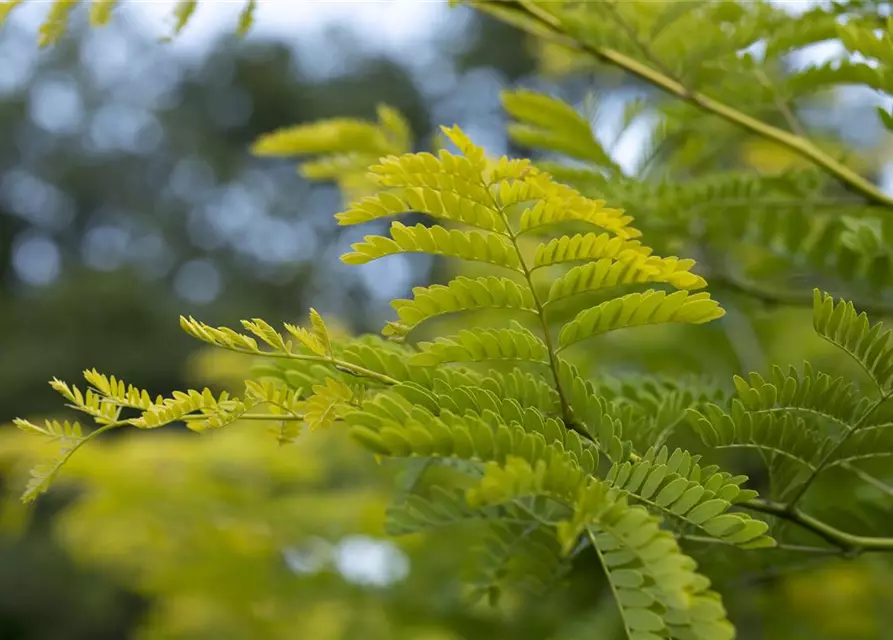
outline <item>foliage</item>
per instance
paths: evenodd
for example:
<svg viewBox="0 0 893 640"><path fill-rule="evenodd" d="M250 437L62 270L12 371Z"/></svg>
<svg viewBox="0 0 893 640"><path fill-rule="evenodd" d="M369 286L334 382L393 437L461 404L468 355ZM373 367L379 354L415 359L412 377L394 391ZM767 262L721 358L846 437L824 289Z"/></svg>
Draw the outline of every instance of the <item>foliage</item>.
<svg viewBox="0 0 893 640"><path fill-rule="evenodd" d="M802 22L767 3L466 2L585 59L618 67L676 99L652 99L649 108L658 121L649 157L633 173L623 169L580 111L554 96L523 89L503 95L511 139L542 154L541 161L490 157L457 126L441 129L455 151L409 153L413 141L402 115L383 105L378 124L342 118L272 132L255 143L256 154L318 157L301 165L305 178L335 181L353 202L335 218L340 226L373 225L404 214L424 215L425 223L391 222L386 235L366 235L341 260L360 266L398 254L419 253L473 263L446 283L414 288L412 298L392 303L397 315L378 336L337 337L314 309L307 327L250 319L238 331L181 317L185 332L206 344L261 360L239 396L204 388L153 398L147 391L91 370L84 389L54 379L53 388L95 424L86 434L77 422L16 420L20 429L56 445L58 454L35 467L24 498L31 500L46 490L77 449L101 434L124 427L152 429L181 422L194 431L214 431L245 420L270 424L284 443L306 430L343 430L379 459L404 458L409 472L386 511L390 533L434 535L444 527L470 527L487 540L468 579L474 595L498 605L504 594L540 596L589 559L598 562L626 638L732 638L736 634L721 597L695 558L705 547L751 559L769 553L855 556L893 550L880 518L867 518L877 501L847 495L830 504L815 489L841 472L848 486L866 485L890 497L893 490L870 464L893 453L893 338L848 299L875 298L871 314L888 315L893 262L893 199L819 139L808 136L795 108L826 87L855 83L891 93L892 23L875 3L837 3L812 9ZM733 398L707 382L588 376L579 343L600 345L634 327L732 322L710 289L773 303L812 304L814 332L861 368L864 377L811 364L735 377ZM722 163L722 146L747 144L756 136L791 155L784 171L769 175ZM835 37L866 60L791 72L786 59L800 49ZM733 473L726 450L756 452L768 472L768 484ZM57 40L71 3L55 3L43 39ZM183 29L197 2L179 4L176 31ZM686 425L704 442L703 454L684 440ZM638 102L624 114L628 125L647 114ZM804 279L816 284L811 297L797 288ZM890 129L891 115L880 108L880 124ZM657 157L663 174L650 171Z"/></svg>

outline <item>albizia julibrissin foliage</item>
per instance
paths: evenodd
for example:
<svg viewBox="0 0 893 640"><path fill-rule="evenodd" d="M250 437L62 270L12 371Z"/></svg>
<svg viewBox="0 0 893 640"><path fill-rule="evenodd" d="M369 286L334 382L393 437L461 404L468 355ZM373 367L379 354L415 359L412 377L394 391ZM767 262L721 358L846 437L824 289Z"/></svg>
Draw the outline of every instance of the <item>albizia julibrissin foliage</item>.
<svg viewBox="0 0 893 640"><path fill-rule="evenodd" d="M43 492L76 449L106 431L126 427L149 429L180 422L199 432L249 420L272 423L285 443L304 430L343 429L375 456L426 460L422 473L448 467L434 490L401 486L387 516L392 533L412 533L472 520L493 539L473 581L478 592L495 599L506 585L521 582L535 590L552 585L586 554L599 560L630 640L666 638L720 640L735 636L721 599L679 542L736 547L758 555L770 548L845 554L893 550L893 539L868 522L859 534L843 531L800 507L817 480L833 470L893 493L860 465L893 452L893 341L890 333L849 302L813 291L813 331L860 365L866 380L852 380L810 365L735 378L733 398L707 384L645 379L617 384L584 376L573 362L573 349L643 325L700 324L721 319L725 312L706 290L709 281L773 302L801 302L804 296L763 286L740 249L749 244L778 258L781 268L808 269L880 296L890 287L892 198L803 135L790 104L825 85L856 82L888 92L893 50L890 27L876 3L836 3L796 20L765 3L469 2L586 60L622 68L679 100L660 104L655 146L670 167L703 163L734 130L763 138L805 161L810 168L775 176L731 172L684 181L623 173L581 113L553 97L522 90L503 96L514 141L581 161L583 167L488 156L456 126L442 131L457 152L411 153L410 130L398 112L382 106L377 123L342 118L271 132L254 145L258 155L316 156L301 168L308 179L335 180L355 201L335 217L340 226L375 224L406 214L424 214L427 223L392 222L386 235L368 235L341 258L352 266L411 252L478 264L474 273L413 290L411 299L393 301L396 317L376 336L336 339L313 309L306 327L247 319L238 330L181 318L182 329L202 342L267 361L255 369L239 397L190 388L164 399L91 369L84 387L52 381L69 406L94 423L90 431L73 422L17 420L19 428L59 443L59 455L35 469L25 499ZM730 449L758 451L768 473L767 495L759 497L746 480L689 451L665 443L684 424L705 442L708 459ZM778 61L794 50L834 37L867 60L787 74ZM56 2L42 38L55 40L73 4ZM785 116L790 132L757 118L768 106ZM691 247L706 265L669 254L668 247ZM825 206L841 183L859 198ZM179 4L177 29L185 25L197 3ZM810 535L821 547L792 546L787 536ZM759 40L766 46L762 60L743 52ZM856 497L834 507L862 514ZM103 23L113 3L93 3ZM880 109L881 122L889 128L891 115Z"/></svg>

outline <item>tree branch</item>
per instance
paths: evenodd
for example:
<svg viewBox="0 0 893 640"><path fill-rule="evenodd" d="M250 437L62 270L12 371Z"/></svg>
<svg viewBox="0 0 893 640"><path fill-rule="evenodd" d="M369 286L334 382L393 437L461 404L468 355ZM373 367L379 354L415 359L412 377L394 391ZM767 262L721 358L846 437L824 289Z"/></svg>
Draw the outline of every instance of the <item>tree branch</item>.
<svg viewBox="0 0 893 640"><path fill-rule="evenodd" d="M528 0L520 0L513 2L495 2L484 0L466 0L469 5L479 10L493 15L535 35L555 41L565 46L581 51L612 65L620 68L666 92L704 111L718 116L752 133L786 148L811 162L869 201L893 210L893 197L883 192L879 187L824 152L808 140L763 122L724 103L692 90L661 72L629 56L609 48L595 45L575 39L563 31L560 19Z"/></svg>
<svg viewBox="0 0 893 640"><path fill-rule="evenodd" d="M848 555L858 555L864 552L893 552L893 538L884 538L855 535L844 532L803 512L797 507L761 500L756 499L745 502L740 506L762 513L772 515L796 525L808 531L835 546Z"/></svg>
<svg viewBox="0 0 893 640"><path fill-rule="evenodd" d="M724 288L741 293L769 304L812 307L813 302L812 295L801 292L766 287L753 281L727 273L715 273L705 274L711 285ZM870 302L866 300L852 301L855 307L872 315L886 317L893 317L893 306L886 305L881 302Z"/></svg>

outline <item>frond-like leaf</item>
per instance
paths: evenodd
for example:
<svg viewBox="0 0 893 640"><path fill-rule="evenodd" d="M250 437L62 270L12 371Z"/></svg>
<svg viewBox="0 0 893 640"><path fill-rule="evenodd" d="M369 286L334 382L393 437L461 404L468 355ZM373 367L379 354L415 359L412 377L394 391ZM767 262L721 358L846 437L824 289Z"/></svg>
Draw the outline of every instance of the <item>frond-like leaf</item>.
<svg viewBox="0 0 893 640"><path fill-rule="evenodd" d="M660 520L640 506L630 506L625 496L594 479L587 479L581 486L572 474L563 475L562 465L553 466L542 460L534 464L522 459L510 458L501 464L491 462L481 482L468 497L472 504L489 505L509 502L523 496L549 496L570 503L574 512L573 518L558 525L559 538L566 553L577 545L581 534L587 535L593 542L614 589L630 638L642 638L663 633L665 637L732 638L735 632L727 620L718 595L708 590L710 581L695 572L696 562L682 553L672 535L660 527Z"/></svg>
<svg viewBox="0 0 893 640"><path fill-rule="evenodd" d="M240 37L244 37L251 29L254 23L254 16L257 5L257 0L248 0L240 13L237 28L237 33Z"/></svg>
<svg viewBox="0 0 893 640"><path fill-rule="evenodd" d="M65 458L61 455L57 460L36 464L30 471L29 478L24 491L21 497L22 502L28 503L33 501L40 495L48 491L53 481L60 471Z"/></svg>
<svg viewBox="0 0 893 640"><path fill-rule="evenodd" d="M822 337L834 344L854 358L877 385L883 395L893 394L893 331L889 330L884 331L882 322L871 325L866 314L857 312L851 302L841 300L836 303L830 295L821 293L817 288L814 292L813 323L815 331Z"/></svg>
<svg viewBox="0 0 893 640"><path fill-rule="evenodd" d="M551 303L576 295L618 286L645 283L667 283L678 289L693 290L705 287L707 283L703 278L690 272L694 264L694 260L681 260L675 257L661 258L654 256L647 257L642 254L631 252L614 259L605 258L572 268L565 274L554 281L550 289L547 302Z"/></svg>
<svg viewBox="0 0 893 640"><path fill-rule="evenodd" d="M741 476L734 477L715 466L702 467L698 464L699 456L693 456L686 451L677 448L671 455L665 446L659 451L652 449L638 461L613 465L606 479L608 483L639 501L672 517L676 517L727 543L746 548L773 546L775 541L764 535L768 527L766 523L750 518L747 514L727 512L733 505L757 497L757 492L739 488L747 477Z"/></svg>
<svg viewBox="0 0 893 640"><path fill-rule="evenodd" d="M51 441L61 442L63 446L71 446L81 440L83 436L80 424L76 422L72 423L68 421L60 422L56 420L45 420L43 426L39 426L29 421L22 419L14 419L14 425L24 432L43 437Z"/></svg>
<svg viewBox="0 0 893 640"><path fill-rule="evenodd" d="M287 332L297 339L300 343L314 354L325 357L332 357L332 347L327 328L321 316L316 310L311 308L310 312L311 330L289 324L284 325ZM253 330L251 331L263 339L275 349L279 351L288 351L287 347L278 336L278 332L268 333L273 329L266 329L264 334L260 334ZM264 335L272 337L272 341L264 337ZM251 329L250 324L245 327Z"/></svg>
<svg viewBox="0 0 893 640"><path fill-rule="evenodd" d="M111 400L103 394L90 389L83 392L75 385L70 385L58 379L54 378L50 383L51 387L65 398L69 402L68 406L91 416L97 424L104 425L118 422L123 405ZM90 372L85 372L85 377L90 378Z"/></svg>
<svg viewBox="0 0 893 640"><path fill-rule="evenodd" d="M873 58L883 65L893 68L893 29L893 20L888 16L886 28L877 29L875 25L861 25L857 23L837 24L837 34L848 51L860 54L868 58Z"/></svg>
<svg viewBox="0 0 893 640"><path fill-rule="evenodd" d="M265 134L257 139L252 148L252 153L259 156L292 157L317 156L313 160L304 162L300 168L300 172L307 180L324 181L336 181L349 199L368 195L378 190L374 180L368 179L368 168L382 157L408 152L412 145L412 138L409 126L404 117L396 110L385 105L379 105L377 109L378 123L350 118L333 118L311 123L287 127Z"/></svg>
<svg viewBox="0 0 893 640"><path fill-rule="evenodd" d="M0 6L0 27L2 27L5 23L13 9L22 4L23 0L5 0Z"/></svg>
<svg viewBox="0 0 893 640"><path fill-rule="evenodd" d="M518 143L525 146L556 151L572 157L593 162L597 165L619 171L618 167L595 137L589 122L584 119L573 107L551 96L526 90L503 92L502 103L505 110L518 122L509 124L508 129L509 136Z"/></svg>
<svg viewBox="0 0 893 640"><path fill-rule="evenodd" d="M225 327L215 328L191 317L188 318L181 316L180 321L181 328L192 337L212 345L240 352L255 353L261 353L256 340L247 335L241 334Z"/></svg>
<svg viewBox="0 0 893 640"><path fill-rule="evenodd" d="M829 467L856 461L877 458L884 458L893 456L893 423L884 423L861 427L845 440L826 463Z"/></svg>
<svg viewBox="0 0 893 640"><path fill-rule="evenodd" d="M198 0L179 0L173 10L174 25L173 30L173 36L179 35L189 22L196 10L198 5Z"/></svg>
<svg viewBox="0 0 893 640"><path fill-rule="evenodd" d="M119 0L92 0L90 7L90 22L92 26L97 27L106 25L110 21L112 13L117 5Z"/></svg>
<svg viewBox="0 0 893 640"><path fill-rule="evenodd" d="M383 335L402 338L424 321L441 315L463 311L487 309L507 309L530 312L536 311L533 295L529 287L511 280L491 276L472 279L460 276L447 284L413 288L413 300L397 300L391 303L398 315L399 321L389 322L383 331Z"/></svg>
<svg viewBox="0 0 893 640"><path fill-rule="evenodd" d="M424 176L435 176L428 181L434 183L436 187L415 186L398 189L389 189L355 203L346 211L335 215L340 225L355 225L386 217L390 217L407 213L422 213L432 217L460 223L487 231L503 232L505 225L500 215L488 200L487 191L479 184L457 184L458 180L447 174L418 174Z"/></svg>
<svg viewBox="0 0 893 640"><path fill-rule="evenodd" d="M437 416L422 405L414 404L401 395L391 392L380 394L364 402L360 410L347 413L345 420L351 427L351 435L362 445L378 454L400 457L419 456L433 458L455 458L477 462L493 462L503 465L509 457L521 458L533 465L542 460L550 471L545 477L556 485L552 488L559 493L579 484L589 473L578 464L576 454L566 450L558 441L549 443L542 434L528 431L519 424L507 425L468 414L461 416L444 409ZM592 469L597 461L591 456L581 456Z"/></svg>
<svg viewBox="0 0 893 640"><path fill-rule="evenodd" d="M678 426L684 421L687 410L700 408L709 403L724 402L727 396L724 390L705 380L632 375L617 379L605 376L596 381L599 393L616 408L614 414L617 420L626 425L624 433L638 450L644 451L652 447L659 449Z"/></svg>
<svg viewBox="0 0 893 640"><path fill-rule="evenodd" d="M693 559L683 554L672 535L659 528L659 521L641 507L629 506L622 501L607 505L590 517L594 520L588 531L610 582L622 615L627 636L631 640L666 637L688 637L700 640L732 640L735 634L719 595L709 589L710 580L696 572L697 564Z"/></svg>
<svg viewBox="0 0 893 640"><path fill-rule="evenodd" d="M373 236L366 236L363 243L352 244L353 252L343 255L341 259L348 264L363 264L382 257L402 253L425 253L487 263L516 271L520 271L520 258L508 239L498 234L474 231L468 232L447 229L437 225L429 227L419 224L410 228L396 221L391 227L391 237Z"/></svg>
<svg viewBox="0 0 893 640"><path fill-rule="evenodd" d="M540 459L532 463L524 458L508 456L505 461L487 463L484 475L476 486L468 491L467 495L469 504L479 506L509 503L522 497L545 496L567 503L573 501L573 497L583 490L589 479L574 465L567 464L567 460L556 458L550 460Z"/></svg>
<svg viewBox="0 0 893 640"><path fill-rule="evenodd" d="M512 503L481 506L473 506L468 502L465 491L458 489L448 489L438 485L428 488L428 496L423 496L416 493L411 494L404 500L388 507L386 524L388 532L393 535L402 535L454 525L461 522L474 521L497 521L528 526L538 521L555 522L568 516L568 510L557 503L541 500L516 504Z"/></svg>
<svg viewBox="0 0 893 640"><path fill-rule="evenodd" d="M570 407L575 422L583 425L584 429L598 444L600 449L614 463L624 462L631 456L631 443L624 437L623 423L618 417L610 404L595 389L592 382L581 377L577 369L562 359L559 359L559 378L563 388L567 390Z"/></svg>
<svg viewBox="0 0 893 640"><path fill-rule="evenodd" d="M750 449L760 453L772 477L774 492L780 496L785 496L801 485L808 475L816 471L818 464L833 445L833 441L809 429L806 422L792 413L756 413L747 411L739 400L734 400L729 414L715 405L708 405L702 411L694 410L689 412L693 427L705 444L716 449Z"/></svg>
<svg viewBox="0 0 893 640"><path fill-rule="evenodd" d="M510 585L530 594L540 594L560 579L570 569L570 563L562 554L562 549L553 531L534 522L523 524L514 524L500 520L494 520L487 523L485 539L476 551L468 579L472 587L471 600L486 596L491 605L497 604L504 584Z"/></svg>
<svg viewBox="0 0 893 640"><path fill-rule="evenodd" d="M570 322L563 327L559 335L559 348L563 349L575 343L613 330L650 324L669 323L682 323L699 324L722 317L725 312L719 306L718 302L710 298L709 294L704 292L693 294L683 290L668 294L663 291L650 290L642 293L634 293L610 300L581 312Z"/></svg>
<svg viewBox="0 0 893 640"><path fill-rule="evenodd" d="M545 415L542 411L530 406L523 406L515 399L500 396L492 391L476 386L450 386L443 381L437 380L431 392L411 383L403 383L394 387L393 391L414 404L423 408L435 415L439 415L443 412L467 417L487 423L494 427L501 425L508 427L521 426L526 432L541 436L547 445L556 444L562 449L572 454L577 464L589 473L594 473L598 465L598 450L587 440L582 439L578 432L566 428L558 419Z"/></svg>
<svg viewBox="0 0 893 640"><path fill-rule="evenodd" d="M619 238L630 239L641 236L641 232L629 225L633 218L624 214L621 210L605 207L604 201L584 199L575 192L569 198L563 194L556 197L544 196L531 207L524 209L520 218L519 233L524 233L550 225L567 222L584 223L608 230Z"/></svg>
<svg viewBox="0 0 893 640"><path fill-rule="evenodd" d="M248 409L239 399L231 398L226 391L215 397L207 387L201 392L195 390L175 391L171 397L149 407L138 418L130 420L129 423L139 428L158 428L171 423L186 420L189 427L198 430L218 427L233 421Z"/></svg>
<svg viewBox="0 0 893 640"><path fill-rule="evenodd" d="M302 405L305 422L310 429L328 428L337 420L342 417L347 410L351 409L354 398L353 392L345 383L329 377L324 385L316 385L312 388L313 393Z"/></svg>
<svg viewBox="0 0 893 640"><path fill-rule="evenodd" d="M637 240L629 240L606 233L599 234L589 233L582 235L578 234L571 237L565 236L553 239L546 243L539 245L534 256L534 268L538 268L566 262L598 260L606 258L611 259L632 259L637 256L647 256L651 254L651 249L644 246Z"/></svg>
<svg viewBox="0 0 893 640"><path fill-rule="evenodd" d="M84 372L85 380L100 394L108 401L122 407L146 410L153 404L162 402L162 398L158 395L154 401L147 391L136 387L112 376L109 377L93 369Z"/></svg>
<svg viewBox="0 0 893 640"><path fill-rule="evenodd" d="M80 423L60 422L53 420L46 420L42 427L24 419L15 419L14 424L21 430L30 434L39 436L59 445L59 449L56 455L50 460L36 464L30 471L29 480L21 497L22 502L30 502L48 490L64 464L73 453L93 435L83 435Z"/></svg>
<svg viewBox="0 0 893 640"><path fill-rule="evenodd" d="M410 359L410 364L418 366L436 366L447 363L494 361L507 360L545 364L549 363L548 349L542 340L520 326L509 329L478 329L462 330L455 336L439 338L432 342L424 342L419 345L420 352Z"/></svg>
<svg viewBox="0 0 893 640"><path fill-rule="evenodd" d="M748 381L736 375L734 381L738 396L746 409L752 412L784 413L789 412L802 415L829 419L846 431L866 411L868 400L856 392L853 384L840 377L834 378L823 372L815 372L809 362L804 362L802 374L792 367L786 372L774 365L769 381L755 373L751 373Z"/></svg>

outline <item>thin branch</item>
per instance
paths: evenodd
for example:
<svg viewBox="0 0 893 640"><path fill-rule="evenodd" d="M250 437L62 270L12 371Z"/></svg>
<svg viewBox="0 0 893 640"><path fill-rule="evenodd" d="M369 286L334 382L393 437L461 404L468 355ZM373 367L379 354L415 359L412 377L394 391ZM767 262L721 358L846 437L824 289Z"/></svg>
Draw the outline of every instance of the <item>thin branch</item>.
<svg viewBox="0 0 893 640"><path fill-rule="evenodd" d="M617 8L613 0L602 3L614 20L623 30L626 33L630 40L650 62L668 77L678 81L678 79L669 67L664 64L651 50L650 47L639 39L638 35L629 23L625 20L623 16Z"/></svg>
<svg viewBox="0 0 893 640"><path fill-rule="evenodd" d="M821 547L805 545L797 545L780 543L773 547L767 547L764 551L770 551L774 550L807 553L822 554L831 555L840 553L840 549L836 547ZM677 539L698 543L724 546L738 548L732 544L719 539L706 536L690 535L679 535Z"/></svg>
<svg viewBox="0 0 893 640"><path fill-rule="evenodd" d="M620 68L668 93L681 99L708 113L716 115L750 132L780 145L811 162L869 201L893 210L893 197L885 193L879 187L836 160L806 139L768 124L715 99L689 89L681 83L648 65L617 51L578 40L565 33L560 19L525 0L510 2L491 2L484 0L467 0L468 4L477 9L494 15L536 35L555 41L567 47L579 50L612 65Z"/></svg>
<svg viewBox="0 0 893 640"><path fill-rule="evenodd" d="M787 565L773 566L761 572L743 576L732 583L744 586L751 585L757 585L782 577L796 573L809 570L827 563L828 559L819 555L812 555L795 564Z"/></svg>
<svg viewBox="0 0 893 640"><path fill-rule="evenodd" d="M300 421L304 419L303 417L293 413L289 415L263 414L257 413L245 413L235 418L239 420L270 421ZM211 415L201 414L188 414L179 419L185 422L206 419Z"/></svg>
<svg viewBox="0 0 893 640"><path fill-rule="evenodd" d="M890 497L893 497L893 487L878 479L861 469L849 463L844 462L840 466L854 474L862 480L876 489Z"/></svg>
<svg viewBox="0 0 893 640"><path fill-rule="evenodd" d="M806 306L811 307L813 303L812 295L797 291L769 287L727 272L720 273L705 274L711 285L723 287L730 290L739 292L769 304L777 304L791 306ZM870 302L866 300L853 301L854 306L872 315L893 317L893 306L886 305L881 302Z"/></svg>
<svg viewBox="0 0 893 640"><path fill-rule="evenodd" d="M854 556L864 552L893 552L893 538L874 537L849 534L803 512L796 506L792 508L788 505L754 499L740 504L744 507L762 513L772 515L798 526L810 532L829 543L834 545L846 554Z"/></svg>
<svg viewBox="0 0 893 640"><path fill-rule="evenodd" d="M255 356L304 361L317 362L330 365L340 371L353 375L373 379L385 385L397 385L399 381L389 376L352 363L332 357L280 351L263 351L259 349L254 350L217 343L211 343L215 346L235 352Z"/></svg>

